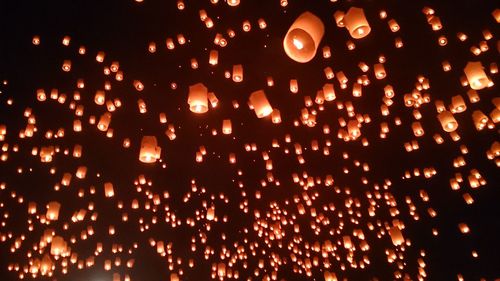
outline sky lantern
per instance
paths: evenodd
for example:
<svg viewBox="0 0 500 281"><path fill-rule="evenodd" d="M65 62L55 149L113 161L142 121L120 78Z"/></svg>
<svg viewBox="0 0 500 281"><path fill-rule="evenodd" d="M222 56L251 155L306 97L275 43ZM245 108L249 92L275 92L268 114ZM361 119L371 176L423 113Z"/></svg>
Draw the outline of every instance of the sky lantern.
<svg viewBox="0 0 500 281"><path fill-rule="evenodd" d="M249 101L253 108L258 118L262 118L267 116L271 114L273 111L273 109L267 99L266 95L263 90L259 90L252 93L249 98Z"/></svg>
<svg viewBox="0 0 500 281"><path fill-rule="evenodd" d="M46 218L49 220L58 220L61 204L55 201L52 201L47 204L47 209Z"/></svg>
<svg viewBox="0 0 500 281"><path fill-rule="evenodd" d="M448 111L442 111L442 112L438 114L438 119L444 131L448 132L452 132L456 130L458 126L458 124L452 113Z"/></svg>
<svg viewBox="0 0 500 281"><path fill-rule="evenodd" d="M352 38L356 39L360 39L366 36L371 32L371 28L365 16L363 8L351 7L344 16L342 20L345 26L349 32Z"/></svg>
<svg viewBox="0 0 500 281"><path fill-rule="evenodd" d="M324 34L324 26L320 18L309 12L303 12L292 24L284 38L283 44L286 54L292 59L301 63L306 63L313 59L315 55L320 42Z"/></svg>
<svg viewBox="0 0 500 281"><path fill-rule="evenodd" d="M160 158L161 151L161 147L157 146L157 141L155 136L143 136L141 143L140 151L139 156L139 160L144 163L153 163Z"/></svg>
<svg viewBox="0 0 500 281"><path fill-rule="evenodd" d="M208 110L208 90L202 83L199 83L189 86L188 103L190 107L190 110L195 113L206 113Z"/></svg>
<svg viewBox="0 0 500 281"><path fill-rule="evenodd" d="M464 69L464 71L470 86L472 90L479 90L490 86L492 83L486 74L482 65L481 62L468 62Z"/></svg>

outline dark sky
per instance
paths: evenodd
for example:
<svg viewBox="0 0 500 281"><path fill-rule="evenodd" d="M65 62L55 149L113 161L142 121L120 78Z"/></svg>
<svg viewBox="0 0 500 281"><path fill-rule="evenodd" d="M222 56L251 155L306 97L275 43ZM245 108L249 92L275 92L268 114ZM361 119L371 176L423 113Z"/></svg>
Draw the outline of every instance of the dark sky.
<svg viewBox="0 0 500 281"><path fill-rule="evenodd" d="M234 257L232 269L242 279L262 280L265 275L287 280L324 280L324 271L334 272L339 280L394 280L398 274L417 281L423 260L426 280L456 280L459 273L467 280L500 279L500 221L498 157L488 160L487 153L498 139L499 130L489 114L499 107L498 74L491 71L499 61L498 25L491 13L500 7L496 1L479 0L435 1L362 1L292 0L283 8L278 0L244 0L235 8L220 0L216 5L207 0L185 0L185 10L179 10L175 1L132 0L0 1L0 125L5 125L7 133L1 140L0 197L0 280L15 280L37 259L49 256L55 266L52 277L36 275L39 280L112 280L113 272L137 280L168 280L174 272L183 280L209 280L217 264L227 264ZM309 63L296 63L283 51L283 39L294 19L307 10L322 20L326 29L315 56ZM362 39L352 39L346 29L337 27L332 14L354 7L363 8L372 32ZM460 84L466 63L479 60L494 85L477 91L481 101L472 103L467 94L471 87ZM458 123L458 142L443 130L437 118L436 101L442 100L447 109L455 95L462 96L468 109L453 115ZM189 86L201 82L219 98L219 105L200 115L190 111L187 102ZM106 101L120 101L122 105L112 112L110 137L88 122L92 115L98 120L108 109L93 102L96 91L104 89L106 82L112 86L106 92ZM281 112L282 123L274 125L270 117L259 119L247 105L250 93L263 89L271 105ZM56 259L40 242L48 228L65 240L76 264L67 261L68 274L63 274L64 257ZM142 136L155 136L162 151L157 163L144 164L138 160ZM336 136L345 129L339 120L355 120L346 109L350 103L359 116L361 137L347 141ZM320 105L313 101L325 83L334 83L337 99ZM431 99L417 108L405 106L404 95L414 91ZM47 202L61 202L59 220L44 223ZM392 85L395 93L387 117L380 114L386 85ZM422 9L432 7L444 26L440 31L433 31ZM337 77L328 80L323 72L327 66L348 76L347 89L342 89ZM223 75L240 63L245 71L243 81L237 84ZM59 147L50 163L42 163L36 151L49 146ZM471 114L479 110L489 117L488 127L477 131ZM362 87L362 97L353 97L352 86L364 74L371 84ZM387 77L378 81L372 69L382 55ZM394 246L388 229L401 228L405 244ZM103 71L116 61L125 78L121 81ZM316 116L316 126L306 126L300 119L303 109ZM94 257L95 265L78 270L77 266L93 256L99 242L104 250ZM31 116L37 130L32 137L21 138ZM172 250L162 257L150 241L161 241ZM477 171L486 182L474 189L468 178ZM200 19L199 11L204 9L215 25L209 30ZM419 75L428 79L430 89L416 90ZM419 121L426 134L416 138L411 123ZM103 188L108 181L114 185L114 197L105 198ZM210 50L220 53L217 66L207 64ZM67 97L63 104L49 98L52 89ZM232 134L222 135L222 120L232 121ZM87 210L84 220L73 223L71 219L78 210ZM224 48L213 43L218 32L229 42ZM318 261L307 276L303 267L306 259ZM490 48L476 56L470 50L482 43ZM208 151L200 164L194 160L202 145ZM85 179L79 179L74 172L83 165L88 169ZM387 24L390 19L396 20L401 30L392 33ZM330 241L335 249L316 252L314 244L325 246ZM71 157L76 143L83 148L82 158ZM298 80L299 93L290 93L290 79ZM65 136L47 139L47 130L55 133L62 128ZM122 262L108 271L103 268L106 260ZM37 88L47 92L47 101L37 101ZM462 177L459 190L452 190L449 181ZM417 140L419 148L408 153L405 144ZM76 116L71 104L84 106L83 116ZM380 127L387 123L390 130L385 138L380 138ZM73 174L68 187L60 183L65 173ZM215 209L215 220L209 221L205 216L212 205ZM65 73L61 68L64 60L71 60L71 71ZM147 112L141 115L137 104L140 99L147 105ZM27 213L29 201L37 204L36 214ZM73 130L74 119L81 120L83 131ZM174 127L176 138L171 141L164 132ZM322 57L323 46L330 46L331 58ZM172 37L176 48L168 51L165 41ZM94 57L101 51L105 53L104 63L98 63ZM424 168L437 171L431 178L424 178ZM344 237L350 237L354 248L344 248ZM145 90L137 91L132 83L141 80ZM448 39L446 47L437 45L440 35ZM370 68L365 74L357 65L364 61ZM148 53L149 42L156 42L156 53ZM454 161L462 156L466 164L455 168ZM449 61L452 70L443 72L442 61ZM252 30L244 32L241 25L248 19ZM389 251L399 256L395 262L388 262ZM461 233L459 224L466 224L471 232ZM69 47L62 44L63 36L71 36ZM85 80L85 88L77 89L77 79ZM438 145L433 137L438 133L445 141ZM176 39L181 33L187 42L181 46ZM401 49L394 46L397 37L405 44ZM166 113L167 124L160 123L159 114ZM263 18L268 26L260 30L258 20ZM469 37L463 43L456 34L461 32ZM387 20L378 17L381 10L388 12ZM266 77L272 77L275 86L268 87ZM463 199L467 194L475 201L470 205ZM39 36L41 44L33 45L32 37ZM331 185L324 183L329 174L335 182ZM191 68L191 59L198 61L198 69ZM349 40L355 44L355 50L347 50ZM311 107L304 104L307 96L313 100ZM234 29L236 36L230 39L227 30ZM78 54L79 46L85 46L86 54ZM236 164L229 163L230 154L236 156ZM266 169L267 157L272 161L272 169ZM147 184L137 183L140 176L146 178ZM132 258L135 262L131 269L125 265ZM129 149L122 146L126 138L130 141ZM94 234L82 239L91 227ZM24 239L14 252L13 244ZM112 248L122 248L123 252L113 253ZM139 203L139 209L131 208L134 201ZM485 28L493 35L485 39ZM414 110L423 116L418 121ZM404 179L406 170L413 176ZM311 149L315 141L320 149ZM293 182L296 174L302 181ZM81 99L74 99L75 90Z"/></svg>

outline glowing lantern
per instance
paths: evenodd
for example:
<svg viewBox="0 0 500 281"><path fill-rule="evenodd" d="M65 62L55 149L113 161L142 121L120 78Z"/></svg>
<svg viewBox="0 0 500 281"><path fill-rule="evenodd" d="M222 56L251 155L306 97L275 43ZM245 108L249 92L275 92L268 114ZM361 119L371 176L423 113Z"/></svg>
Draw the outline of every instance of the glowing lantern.
<svg viewBox="0 0 500 281"><path fill-rule="evenodd" d="M105 197L113 197L114 195L114 191L113 184L110 182L106 182L104 185L104 189Z"/></svg>
<svg viewBox="0 0 500 281"><path fill-rule="evenodd" d="M211 50L209 54L209 64L212 65L217 65L218 63L218 51L216 50Z"/></svg>
<svg viewBox="0 0 500 281"><path fill-rule="evenodd" d="M470 86L473 90L479 90L492 85L492 83L488 77L483 69L481 62L468 62L464 70L466 76Z"/></svg>
<svg viewBox="0 0 500 281"><path fill-rule="evenodd" d="M100 131L104 131L108 130L109 125L111 121L111 113L107 112L106 112L102 115L101 116L99 122L97 126Z"/></svg>
<svg viewBox="0 0 500 281"><path fill-rule="evenodd" d="M452 132L456 130L458 126L458 124L452 113L448 111L442 111L442 112L438 114L438 120L439 120L444 131L448 132Z"/></svg>
<svg viewBox="0 0 500 281"><path fill-rule="evenodd" d="M156 162L156 160L160 158L161 151L161 147L157 146L157 141L155 136L143 136L141 143L140 153L139 156L139 160L144 163L152 163Z"/></svg>
<svg viewBox="0 0 500 281"><path fill-rule="evenodd" d="M267 116L271 114L273 110L263 90L259 90L252 93L249 98L249 101L253 108L258 118L262 118Z"/></svg>
<svg viewBox="0 0 500 281"><path fill-rule="evenodd" d="M332 101L336 99L336 96L333 84L327 83L323 85L323 91L324 99L327 101Z"/></svg>
<svg viewBox="0 0 500 281"><path fill-rule="evenodd" d="M61 204L55 201L52 201L47 204L47 209L46 218L49 220L58 220L59 213L61 205Z"/></svg>
<svg viewBox="0 0 500 281"><path fill-rule="evenodd" d="M377 64L375 64L374 67L375 77L380 80L386 77L386 72L383 64L379 63Z"/></svg>
<svg viewBox="0 0 500 281"><path fill-rule="evenodd" d="M360 39L368 35L371 31L370 26L365 16L363 9L355 7L351 7L347 12L343 18L344 23L351 36L355 39Z"/></svg>
<svg viewBox="0 0 500 281"><path fill-rule="evenodd" d="M234 65L233 67L232 80L235 82L242 82L243 80L243 68L241 64L237 65Z"/></svg>
<svg viewBox="0 0 500 281"><path fill-rule="evenodd" d="M210 221L214 220L215 214L215 206L213 205L207 210L206 219Z"/></svg>
<svg viewBox="0 0 500 281"><path fill-rule="evenodd" d="M397 227L392 227L389 231L393 245L396 246L402 245L404 243L404 239L401 230Z"/></svg>
<svg viewBox="0 0 500 281"><path fill-rule="evenodd" d="M229 119L224 119L223 122L222 130L223 134L231 134L232 132L232 127L231 120Z"/></svg>
<svg viewBox="0 0 500 281"><path fill-rule="evenodd" d="M284 50L289 57L294 60L301 63L305 63L311 60L315 55L320 42L324 34L324 26L321 20L313 14L309 12L304 12L293 23L286 34L283 42Z"/></svg>
<svg viewBox="0 0 500 281"><path fill-rule="evenodd" d="M234 7L239 5L240 4L240 0L227 0L227 4L230 6Z"/></svg>
<svg viewBox="0 0 500 281"><path fill-rule="evenodd" d="M274 124L278 124L281 123L281 115L279 110L278 109L274 109L271 116L272 120L272 121Z"/></svg>
<svg viewBox="0 0 500 281"><path fill-rule="evenodd" d="M101 90L97 90L94 98L94 102L98 105L103 105L105 102L105 92Z"/></svg>
<svg viewBox="0 0 500 281"><path fill-rule="evenodd" d="M453 96L451 102L450 110L453 114L458 113L464 112L465 111L467 107L466 108L465 102L462 96L460 95L455 95L457 96Z"/></svg>
<svg viewBox="0 0 500 281"><path fill-rule="evenodd" d="M188 103L191 111L195 113L204 113L208 111L208 90L202 83L199 83L189 86L189 88Z"/></svg>

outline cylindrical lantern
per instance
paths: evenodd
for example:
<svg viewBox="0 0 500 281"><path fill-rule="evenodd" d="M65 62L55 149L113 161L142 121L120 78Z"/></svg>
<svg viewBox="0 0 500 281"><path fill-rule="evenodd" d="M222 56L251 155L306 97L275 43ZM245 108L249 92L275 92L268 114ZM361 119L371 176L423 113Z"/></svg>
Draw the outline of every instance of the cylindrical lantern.
<svg viewBox="0 0 500 281"><path fill-rule="evenodd" d="M271 114L273 110L264 92L264 91L261 90L253 92L250 96L249 99L250 104L253 106L255 113L259 119L267 116Z"/></svg>
<svg viewBox="0 0 500 281"><path fill-rule="evenodd" d="M58 220L59 212L61 205L61 204L55 201L52 201L48 203L47 208L46 218L49 220Z"/></svg>
<svg viewBox="0 0 500 281"><path fill-rule="evenodd" d="M305 63L311 60L315 55L320 42L324 34L324 26L321 20L313 14L309 12L304 12L293 23L286 34L283 42L284 50L289 57L294 60L301 63Z"/></svg>
<svg viewBox="0 0 500 281"><path fill-rule="evenodd" d="M191 111L195 113L204 113L208 111L208 90L202 83L199 83L189 86L189 88L188 103Z"/></svg>
<svg viewBox="0 0 500 281"><path fill-rule="evenodd" d="M157 146L157 141L155 136L143 136L141 143L140 153L139 156L139 160L144 163L152 163L156 162L156 160L160 158L161 151L161 147Z"/></svg>
<svg viewBox="0 0 500 281"><path fill-rule="evenodd" d="M355 39L360 39L368 35L371 31L370 26L365 16L363 9L355 7L351 7L348 11L343 18L343 21L351 36Z"/></svg>
<svg viewBox="0 0 500 281"><path fill-rule="evenodd" d="M439 120L444 131L448 132L452 132L456 130L458 126L458 124L452 113L448 111L442 111L442 112L438 114L438 120Z"/></svg>
<svg viewBox="0 0 500 281"><path fill-rule="evenodd" d="M224 119L223 122L222 130L223 134L231 134L232 132L232 124L230 119Z"/></svg>
<svg viewBox="0 0 500 281"><path fill-rule="evenodd" d="M490 82L490 81L485 72L481 63L482 62L468 62L465 68L464 69L465 74L469 83L470 87L475 90L479 90L489 86Z"/></svg>
<svg viewBox="0 0 500 281"><path fill-rule="evenodd" d="M233 65L232 81L233 80L235 82L241 82L243 79L243 68L241 64L237 64L239 65Z"/></svg>

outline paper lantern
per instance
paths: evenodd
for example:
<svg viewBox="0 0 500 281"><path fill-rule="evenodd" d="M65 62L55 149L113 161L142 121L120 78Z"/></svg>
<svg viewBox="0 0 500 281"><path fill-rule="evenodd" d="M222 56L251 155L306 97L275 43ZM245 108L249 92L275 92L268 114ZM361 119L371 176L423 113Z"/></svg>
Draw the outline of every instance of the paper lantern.
<svg viewBox="0 0 500 281"><path fill-rule="evenodd" d="M208 110L208 90L202 83L199 83L189 86L189 88L188 103L191 111L195 113L206 113Z"/></svg>
<svg viewBox="0 0 500 281"><path fill-rule="evenodd" d="M47 204L47 208L46 217L48 220L58 220L59 213L61 205L61 204L55 201L52 201Z"/></svg>
<svg viewBox="0 0 500 281"><path fill-rule="evenodd" d="M97 126L100 131L104 131L108 130L109 125L111 120L111 113L107 112L106 112L102 115L101 116L99 122Z"/></svg>
<svg viewBox="0 0 500 281"><path fill-rule="evenodd" d="M271 114L273 110L263 90L259 90L252 93L249 98L249 102L252 106L258 118L262 118L267 116Z"/></svg>
<svg viewBox="0 0 500 281"><path fill-rule="evenodd" d="M107 182L105 183L104 184L104 189L105 197L113 197L114 195L114 191L113 184L111 182Z"/></svg>
<svg viewBox="0 0 500 281"><path fill-rule="evenodd" d="M218 63L218 51L216 50L211 50L209 54L209 64L212 65L217 65Z"/></svg>
<svg viewBox="0 0 500 281"><path fill-rule="evenodd" d="M160 158L161 151L161 147L157 146L157 141L155 136L143 136L141 143L140 153L139 156L139 160L144 163L152 163L156 162L156 160Z"/></svg>
<svg viewBox="0 0 500 281"><path fill-rule="evenodd" d="M232 127L231 120L229 119L224 119L223 121L222 130L223 134L231 134L232 132Z"/></svg>
<svg viewBox="0 0 500 281"><path fill-rule="evenodd" d="M334 85L330 83L325 83L323 87L323 95L325 100L328 101L332 101L336 99L336 93L335 95Z"/></svg>
<svg viewBox="0 0 500 281"><path fill-rule="evenodd" d="M365 16L363 9L355 7L351 7L344 16L342 21L344 22L345 26L349 32L351 36L355 39L360 39L366 36L371 32L371 28Z"/></svg>
<svg viewBox="0 0 500 281"><path fill-rule="evenodd" d="M389 231L393 245L396 246L402 245L404 243L404 239L401 230L397 227L392 227Z"/></svg>
<svg viewBox="0 0 500 281"><path fill-rule="evenodd" d="M320 42L324 34L324 26L321 20L313 14L309 12L303 12L292 24L284 38L283 44L285 52L291 59L301 63L305 63L311 60L315 55Z"/></svg>
<svg viewBox="0 0 500 281"><path fill-rule="evenodd" d="M458 124L452 113L448 111L442 111L442 112L438 114L438 120L439 120L444 131L448 132L452 132L456 130L458 126Z"/></svg>
<svg viewBox="0 0 500 281"><path fill-rule="evenodd" d="M473 90L479 90L484 88L490 86L491 83L485 72L481 63L482 62L468 62L464 69L465 74L470 86Z"/></svg>
<svg viewBox="0 0 500 281"><path fill-rule="evenodd" d="M243 80L243 68L241 64L237 64L239 65L233 65L232 80L235 82L242 82Z"/></svg>

